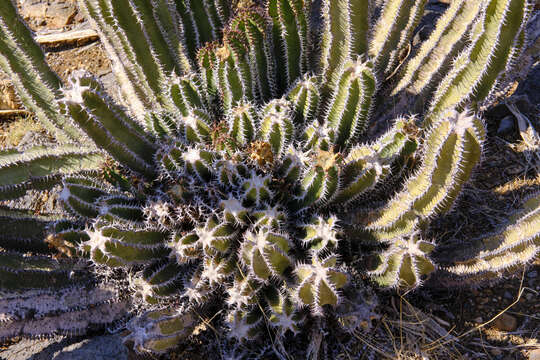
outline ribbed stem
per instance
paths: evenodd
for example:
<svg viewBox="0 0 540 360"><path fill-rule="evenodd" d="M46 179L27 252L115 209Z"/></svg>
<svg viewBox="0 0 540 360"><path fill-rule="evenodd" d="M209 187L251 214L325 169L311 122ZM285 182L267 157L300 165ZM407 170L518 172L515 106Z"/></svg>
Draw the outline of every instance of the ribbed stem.
<svg viewBox="0 0 540 360"><path fill-rule="evenodd" d="M460 106L467 102L472 102L480 104L496 89L497 82L502 73L507 67L511 58L512 50L516 45L516 40L522 32L529 14L529 8L527 0L491 0L488 5L478 25L473 41L469 47L455 59L453 68L443 79L434 94L429 121L433 121L434 117L453 107Z"/></svg>
<svg viewBox="0 0 540 360"><path fill-rule="evenodd" d="M61 143L85 143L84 138L79 130L66 118L61 114L61 110L57 102L62 84L57 75L51 71L39 46L35 43L31 32L19 17L11 0L5 0L0 5L0 69L9 74L21 101L26 108L36 114L38 119L51 134Z"/></svg>

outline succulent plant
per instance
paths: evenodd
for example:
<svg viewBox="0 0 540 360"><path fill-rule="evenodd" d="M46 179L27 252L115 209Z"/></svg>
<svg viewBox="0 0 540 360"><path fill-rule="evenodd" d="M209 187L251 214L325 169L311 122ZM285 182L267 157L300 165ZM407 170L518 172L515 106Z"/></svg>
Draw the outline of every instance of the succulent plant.
<svg viewBox="0 0 540 360"><path fill-rule="evenodd" d="M79 0L79 5L99 35L110 58L121 94L119 103L110 98L92 75L77 71L66 85L48 68L41 51L9 1L0 2L0 67L11 75L22 102L44 124L57 143L54 148L4 149L0 155L0 198L5 201L27 195L28 191L56 189L63 213L35 215L23 209L3 208L0 223L9 230L0 237L0 289L7 294L0 299L1 338L81 331L91 323L100 324L116 321L130 311L135 317L127 326L137 351L166 352L192 333L204 312L216 315L229 337L241 342L260 338L265 325L276 338L301 332L305 324L317 324L321 317L336 313L346 332L365 324L359 298L356 288L364 286L350 271L366 271L367 244L378 244L378 265L367 273L382 286L415 288L438 267L429 256L437 241L424 238L431 219L450 210L481 156L485 130L480 114L519 56L530 6L526 0L454 1L441 17L431 35L418 49L410 47L411 38L423 14L426 0L397 0L377 1L323 0L318 22L311 18L317 10L309 0L267 0L264 7L250 1L194 0ZM499 233L483 240L488 248L473 259L441 269L459 276L476 276L526 262L538 254L537 198L526 203L526 214ZM403 109L384 133L376 138L369 127L389 112L380 101L385 96L403 97L421 109ZM367 208L360 220L350 221L352 211ZM390 200L380 189L398 189ZM43 239L61 254L53 258ZM502 254L512 254L511 263L501 264ZM372 207L372 200L386 200L383 207ZM34 306L29 298L45 296ZM64 325L76 317L79 325Z"/></svg>
<svg viewBox="0 0 540 360"><path fill-rule="evenodd" d="M521 210L510 216L508 224L489 235L471 241L470 252L467 257L460 259L457 255L453 264L444 268L444 271L458 275L460 279L474 284L483 279L495 279L505 272L517 269L538 257L540 250L540 233L538 228L540 204L540 195L536 194L525 201Z"/></svg>

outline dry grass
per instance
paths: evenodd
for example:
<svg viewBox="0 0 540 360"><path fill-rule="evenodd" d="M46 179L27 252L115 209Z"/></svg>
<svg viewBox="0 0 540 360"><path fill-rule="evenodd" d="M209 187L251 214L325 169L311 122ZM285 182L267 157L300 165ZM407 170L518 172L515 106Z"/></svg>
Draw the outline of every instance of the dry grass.
<svg viewBox="0 0 540 360"><path fill-rule="evenodd" d="M540 319L537 315L513 311L523 297L525 292L532 290L524 285L525 271L523 271L520 280L515 299L509 304L485 321L481 323L472 325L468 320L465 327L457 326L457 321L453 324L431 313L426 313L419 308L423 304L413 305L407 295L398 295L390 297L389 305L383 310L385 314L375 329L367 334L355 334L358 344L364 344L375 354L374 359L401 359L405 360L450 359L528 359L528 354L533 350L540 348L538 337L540 330ZM513 332L500 331L492 325L504 314L510 314L530 319L533 326L526 330L523 326ZM343 359L352 358L356 359L361 357L343 357Z"/></svg>
<svg viewBox="0 0 540 360"><path fill-rule="evenodd" d="M0 131L0 144L7 147L15 147L19 145L21 141L27 133L32 132L43 132L44 130L42 126L34 120L32 116L22 116L20 117L16 117L13 121L1 124Z"/></svg>
<svg viewBox="0 0 540 360"><path fill-rule="evenodd" d="M17 96L9 80L0 79L0 110L6 110L19 109L21 106L17 99Z"/></svg>

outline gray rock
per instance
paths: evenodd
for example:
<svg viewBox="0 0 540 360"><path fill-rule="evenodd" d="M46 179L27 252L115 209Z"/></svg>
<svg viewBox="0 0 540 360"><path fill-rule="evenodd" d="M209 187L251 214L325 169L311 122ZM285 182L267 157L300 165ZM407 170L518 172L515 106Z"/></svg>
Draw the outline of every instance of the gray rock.
<svg viewBox="0 0 540 360"><path fill-rule="evenodd" d="M444 4L441 4L437 2L430 2L426 7L422 20L416 30L413 39L412 43L415 48L420 45L426 40L427 40L435 28L438 19L446 9L448 7Z"/></svg>
<svg viewBox="0 0 540 360"><path fill-rule="evenodd" d="M514 118L512 115L510 115L503 118L500 123L497 132L498 134L502 135L511 133L515 127L515 123Z"/></svg>
<svg viewBox="0 0 540 360"><path fill-rule="evenodd" d="M526 52L533 56L534 61L537 61L540 57L540 12L536 11L533 14L527 26L527 32L529 40ZM536 8L538 9L540 6L540 2L537 2Z"/></svg>
<svg viewBox="0 0 540 360"><path fill-rule="evenodd" d="M52 358L50 352L53 348L57 349L61 349L62 337L45 339L36 340L24 339L9 347L0 353L0 359L5 360L43 360Z"/></svg>
<svg viewBox="0 0 540 360"><path fill-rule="evenodd" d="M122 104L122 100L123 96L121 95L120 91L115 75L110 71L108 70L101 73L96 74L103 86L107 94L111 96L114 100L120 104Z"/></svg>
<svg viewBox="0 0 540 360"><path fill-rule="evenodd" d="M5 360L51 360L56 352L60 351L65 347L70 345L73 343L79 341L75 338L66 338L62 336L57 336L52 338L36 339L24 339L9 347L7 350L0 352L0 359Z"/></svg>
<svg viewBox="0 0 540 360"><path fill-rule="evenodd" d="M25 339L9 347L0 353L0 360L128 360L128 351L122 342L122 338L118 335L106 335L82 340L73 338L54 337L56 338L33 340Z"/></svg>
<svg viewBox="0 0 540 360"><path fill-rule="evenodd" d="M526 94L530 102L536 107L537 111L540 111L540 63L534 66L529 73L525 80L521 82L516 92L516 95Z"/></svg>
<svg viewBox="0 0 540 360"><path fill-rule="evenodd" d="M127 360L128 356L127 348L122 344L122 338L118 335L112 335L108 336L103 336L87 339L77 343L72 344L55 353L52 359L57 360Z"/></svg>

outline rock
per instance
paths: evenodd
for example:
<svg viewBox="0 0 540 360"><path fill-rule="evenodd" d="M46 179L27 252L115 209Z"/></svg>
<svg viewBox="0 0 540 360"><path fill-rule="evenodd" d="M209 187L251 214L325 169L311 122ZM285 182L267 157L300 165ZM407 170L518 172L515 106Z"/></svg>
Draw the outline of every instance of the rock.
<svg viewBox="0 0 540 360"><path fill-rule="evenodd" d="M424 41L428 39L435 27L435 25L438 19L442 14L446 10L447 6L436 2L434 3L429 3L426 7L422 20L418 27L414 36L412 42L413 47L417 47Z"/></svg>
<svg viewBox="0 0 540 360"><path fill-rule="evenodd" d="M78 14L77 6L75 0L19 0L20 4L20 12L23 18L28 21L31 25L38 26L45 26L49 29L57 29L62 28L73 23Z"/></svg>
<svg viewBox="0 0 540 360"><path fill-rule="evenodd" d="M536 271L531 271L526 275L530 278L536 278L538 275L538 271L534 270Z"/></svg>
<svg viewBox="0 0 540 360"><path fill-rule="evenodd" d="M505 299L513 299L514 297L507 289L504 293L504 295L503 295Z"/></svg>
<svg viewBox="0 0 540 360"><path fill-rule="evenodd" d="M514 129L515 128L515 124L514 117L511 115L505 117L500 121L499 126L497 132L498 134L503 135L511 133Z"/></svg>
<svg viewBox="0 0 540 360"><path fill-rule="evenodd" d="M479 304L483 305L488 303L489 302L489 298L483 297L484 298L480 298L478 301Z"/></svg>
<svg viewBox="0 0 540 360"><path fill-rule="evenodd" d="M431 2L427 4L425 13L430 11L435 11L442 14L448 7L448 4L443 2L437 1L433 2ZM434 23L433 26L435 25Z"/></svg>
<svg viewBox="0 0 540 360"><path fill-rule="evenodd" d="M532 14L532 17L527 26L527 32L529 40L527 48L526 53L532 55L533 59L536 60L540 57L540 20L540 13L536 12ZM540 10L540 2L537 2L536 7L537 10Z"/></svg>
<svg viewBox="0 0 540 360"><path fill-rule="evenodd" d="M540 111L540 64L536 64L531 70L525 80L521 82L516 92L516 95L526 94L530 103L532 104L536 104L536 108Z"/></svg>
<svg viewBox="0 0 540 360"><path fill-rule="evenodd" d="M0 359L5 360L112 360L128 360L128 351L122 342L122 338L118 335L106 335L82 340L75 338L70 338L56 337L48 339L31 340L25 339L9 347L0 353Z"/></svg>
<svg viewBox="0 0 540 360"><path fill-rule="evenodd" d="M505 331L513 331L517 329L518 323L517 319L513 316L506 313L504 313L494 321L494 325L498 330Z"/></svg>
<svg viewBox="0 0 540 360"><path fill-rule="evenodd" d="M122 338L118 335L107 336L102 336L83 340L83 341L70 345L55 353L52 359L57 360L107 360L111 359L120 360L128 360L128 351L122 342Z"/></svg>
<svg viewBox="0 0 540 360"><path fill-rule="evenodd" d="M97 75L99 79L104 87L106 92L115 100L119 103L122 103L122 96L119 89L116 78L111 71L104 71Z"/></svg>
<svg viewBox="0 0 540 360"><path fill-rule="evenodd" d="M420 25L418 32L415 35L412 42L414 47L421 45L424 41L428 39L435 27L434 25L436 21L441 14L434 11L428 11Z"/></svg>
<svg viewBox="0 0 540 360"><path fill-rule="evenodd" d="M51 351L54 351L62 348L62 337L56 337L56 338L33 340L29 339L24 339L10 346L5 350L0 353L0 359L5 360L42 360L51 359L52 355Z"/></svg>
<svg viewBox="0 0 540 360"><path fill-rule="evenodd" d="M533 350L529 352L528 356L528 360L540 360L540 347L539 349Z"/></svg>

